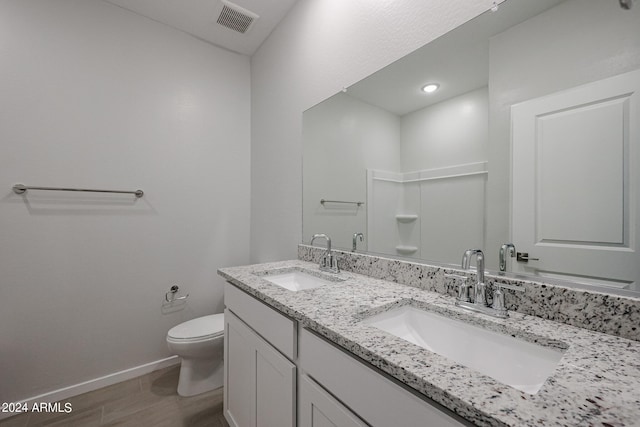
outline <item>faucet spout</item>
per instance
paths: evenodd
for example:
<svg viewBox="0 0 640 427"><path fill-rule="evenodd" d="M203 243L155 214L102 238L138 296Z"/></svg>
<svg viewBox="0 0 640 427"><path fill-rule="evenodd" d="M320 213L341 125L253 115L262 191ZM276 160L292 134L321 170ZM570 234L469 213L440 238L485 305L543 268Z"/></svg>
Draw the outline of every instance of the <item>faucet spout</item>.
<svg viewBox="0 0 640 427"><path fill-rule="evenodd" d="M310 242L310 245L313 245L314 240L317 238L322 238L326 239L327 244L326 242L327 253L331 253L331 241L330 237L325 234L314 234Z"/></svg>
<svg viewBox="0 0 640 427"><path fill-rule="evenodd" d="M506 260L507 256L511 257L515 257L515 246L511 243L506 243L501 246L499 254L499 270L503 272L506 271Z"/></svg>
<svg viewBox="0 0 640 427"><path fill-rule="evenodd" d="M462 269L469 270L470 260L476 254L477 271L478 279L478 283L484 283L484 255L481 249L470 249L465 252L463 256L461 265Z"/></svg>
<svg viewBox="0 0 640 427"><path fill-rule="evenodd" d="M314 240L317 238L324 238L326 241L326 250L322 258L321 258L319 266L320 270L327 271L334 273L339 273L340 271L338 264L337 258L333 255L331 247L331 240L329 236L325 234L314 234L311 240L310 244L313 245Z"/></svg>
<svg viewBox="0 0 640 427"><path fill-rule="evenodd" d="M352 245L352 252L355 252L357 248L357 240L359 236L360 242L363 242L364 237L363 233L355 233L353 234Z"/></svg>
<svg viewBox="0 0 640 427"><path fill-rule="evenodd" d="M474 298L474 304L485 306L487 305L486 290L484 271L484 255L481 249L468 249L464 254L462 260L462 269L468 270L471 258L475 255L476 259L477 281L475 285Z"/></svg>

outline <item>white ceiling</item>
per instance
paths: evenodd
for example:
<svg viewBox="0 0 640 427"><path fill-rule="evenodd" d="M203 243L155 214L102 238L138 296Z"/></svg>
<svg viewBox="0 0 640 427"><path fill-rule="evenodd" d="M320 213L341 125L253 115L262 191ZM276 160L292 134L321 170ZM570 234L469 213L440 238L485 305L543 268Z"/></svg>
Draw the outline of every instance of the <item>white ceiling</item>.
<svg viewBox="0 0 640 427"><path fill-rule="evenodd" d="M238 53L249 55L253 54L298 0L230 0L235 4L260 16L248 33L242 34L215 23L218 17L216 13L222 0L102 0L190 34L202 40Z"/></svg>
<svg viewBox="0 0 640 427"><path fill-rule="evenodd" d="M509 0L501 5L496 13L488 12L463 25L348 88L348 94L365 102L379 107L400 116L487 85L489 70L489 38L509 28L558 4L564 0ZM425 84L434 82L440 84L438 91L428 96L420 90Z"/></svg>

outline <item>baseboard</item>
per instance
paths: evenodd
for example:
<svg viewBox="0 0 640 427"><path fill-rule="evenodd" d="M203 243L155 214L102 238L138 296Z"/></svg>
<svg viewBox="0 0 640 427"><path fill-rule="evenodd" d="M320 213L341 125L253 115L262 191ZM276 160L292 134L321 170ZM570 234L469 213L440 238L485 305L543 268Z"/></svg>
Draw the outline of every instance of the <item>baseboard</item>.
<svg viewBox="0 0 640 427"><path fill-rule="evenodd" d="M141 365L91 380L56 390L22 400L21 403L27 403L30 407L33 403L48 402L57 402L75 396L92 391L121 382L167 367L180 363L180 359L177 355L167 358ZM4 413L0 412L0 420L16 415L12 413Z"/></svg>

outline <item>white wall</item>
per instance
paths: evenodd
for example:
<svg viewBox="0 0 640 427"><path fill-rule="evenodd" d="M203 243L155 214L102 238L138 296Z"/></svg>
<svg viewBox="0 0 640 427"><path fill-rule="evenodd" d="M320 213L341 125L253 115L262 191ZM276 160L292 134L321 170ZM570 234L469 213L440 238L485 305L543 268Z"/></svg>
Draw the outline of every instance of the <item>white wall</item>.
<svg viewBox="0 0 640 427"><path fill-rule="evenodd" d="M223 280L216 275L216 268L249 262L250 59L215 47L101 1L71 0L3 0L0 6L0 184L3 189L0 206L0 401L12 402L170 356L165 341L166 330L185 319L222 310ZM145 190L145 197L32 192L23 198L9 190L17 182L33 185ZM175 282L190 296L186 309L162 315L161 306L165 291Z"/></svg>
<svg viewBox="0 0 640 427"><path fill-rule="evenodd" d="M402 137L402 171L407 172L486 161L488 145L488 88L483 87L402 116Z"/></svg>
<svg viewBox="0 0 640 427"><path fill-rule="evenodd" d="M251 239L251 257L253 262L296 258L296 245L301 241L302 191L301 152L302 112L315 104L430 41L489 8L493 2L489 0L409 0L401 3L384 0L300 0L251 59L252 120L251 165L252 170Z"/></svg>
<svg viewBox="0 0 640 427"><path fill-rule="evenodd" d="M309 244L312 234L326 233L331 237L334 247L351 249L353 233L365 233L365 242L358 242L358 249L367 250L367 224L366 205L330 203L320 204L321 199L345 201L367 201L367 169L379 169L396 171L400 169L400 117L343 93L339 93L305 112L303 131L303 163L304 195L303 241Z"/></svg>

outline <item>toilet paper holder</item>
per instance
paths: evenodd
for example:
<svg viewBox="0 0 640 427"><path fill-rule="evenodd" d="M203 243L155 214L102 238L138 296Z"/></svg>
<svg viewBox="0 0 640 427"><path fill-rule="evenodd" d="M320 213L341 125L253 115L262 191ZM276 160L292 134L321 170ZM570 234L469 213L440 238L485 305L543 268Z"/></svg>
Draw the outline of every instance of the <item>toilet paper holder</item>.
<svg viewBox="0 0 640 427"><path fill-rule="evenodd" d="M189 294L180 297L176 297L176 293L177 294L179 290L179 286L177 285L172 285L168 292L166 292L165 296L165 300L170 303L173 302L186 300L189 296Z"/></svg>

